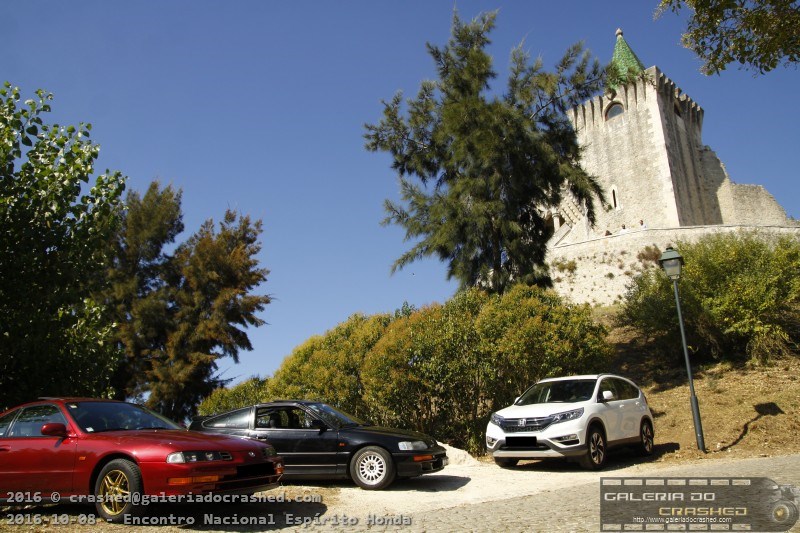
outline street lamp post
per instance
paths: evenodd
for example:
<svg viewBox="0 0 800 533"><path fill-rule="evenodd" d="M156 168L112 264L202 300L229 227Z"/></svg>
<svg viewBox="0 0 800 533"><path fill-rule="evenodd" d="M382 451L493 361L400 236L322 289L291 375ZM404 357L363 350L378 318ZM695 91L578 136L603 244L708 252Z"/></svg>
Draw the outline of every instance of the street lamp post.
<svg viewBox="0 0 800 533"><path fill-rule="evenodd" d="M677 282L680 277L683 264L683 257L675 250L671 246L667 248L658 260L666 275L672 280L674 291L683 349L688 378L690 393L690 399L694 424L697 445L699 450L705 453L706 451L701 420L698 403L694 388L692 375L681 309Z"/></svg>

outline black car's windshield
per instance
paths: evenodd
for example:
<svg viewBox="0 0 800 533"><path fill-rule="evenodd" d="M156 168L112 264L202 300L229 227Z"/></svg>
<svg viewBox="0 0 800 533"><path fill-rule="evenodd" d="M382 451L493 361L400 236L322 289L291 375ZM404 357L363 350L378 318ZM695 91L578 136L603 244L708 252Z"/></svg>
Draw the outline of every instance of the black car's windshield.
<svg viewBox="0 0 800 533"><path fill-rule="evenodd" d="M82 430L88 433L96 433L100 432L145 429L183 429L172 421L164 417L137 405L119 402L88 401L84 402L71 402L66 404L67 410Z"/></svg>
<svg viewBox="0 0 800 533"><path fill-rule="evenodd" d="M313 413L327 424L333 427L339 428L349 426L367 425L366 422L356 417L337 410L326 404L318 403L320 404L309 404L308 407Z"/></svg>
<svg viewBox="0 0 800 533"><path fill-rule="evenodd" d="M586 401L592 398L597 379L576 379L574 380L562 380L537 383L523 393L514 405L525 405L547 403L569 403Z"/></svg>

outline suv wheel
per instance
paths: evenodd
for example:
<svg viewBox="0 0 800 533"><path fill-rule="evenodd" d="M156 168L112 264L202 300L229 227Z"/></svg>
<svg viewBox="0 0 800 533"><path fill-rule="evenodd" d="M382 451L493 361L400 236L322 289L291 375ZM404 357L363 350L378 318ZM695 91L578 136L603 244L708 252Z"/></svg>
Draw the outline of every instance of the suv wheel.
<svg viewBox="0 0 800 533"><path fill-rule="evenodd" d="M587 436L587 452L582 458L581 463L584 467L594 470L598 470L602 468L605 462L606 456L606 443L604 435L602 431L597 425L590 427Z"/></svg>
<svg viewBox="0 0 800 533"><path fill-rule="evenodd" d="M500 458L496 457L494 460L496 464L500 467L504 468L508 468L516 466L518 462L518 459L508 458Z"/></svg>
<svg viewBox="0 0 800 533"><path fill-rule="evenodd" d="M644 420L641 425L640 432L640 452L646 456L652 455L654 448L654 434L652 424L648 420Z"/></svg>

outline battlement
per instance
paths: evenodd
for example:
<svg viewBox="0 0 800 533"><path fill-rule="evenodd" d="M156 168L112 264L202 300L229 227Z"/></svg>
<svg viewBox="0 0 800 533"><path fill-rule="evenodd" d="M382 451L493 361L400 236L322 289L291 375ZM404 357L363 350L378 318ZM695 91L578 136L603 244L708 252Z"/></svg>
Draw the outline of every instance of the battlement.
<svg viewBox="0 0 800 533"><path fill-rule="evenodd" d="M662 105L673 102L673 111L686 122L699 130L702 126L703 110L696 102L687 95L657 67L653 66L647 69L633 82L625 85L615 90L609 90L605 94L597 96L570 110L568 114L574 128L578 131L606 126L606 115L610 107L616 103L621 104L626 112L631 112L647 105L649 101L660 98Z"/></svg>

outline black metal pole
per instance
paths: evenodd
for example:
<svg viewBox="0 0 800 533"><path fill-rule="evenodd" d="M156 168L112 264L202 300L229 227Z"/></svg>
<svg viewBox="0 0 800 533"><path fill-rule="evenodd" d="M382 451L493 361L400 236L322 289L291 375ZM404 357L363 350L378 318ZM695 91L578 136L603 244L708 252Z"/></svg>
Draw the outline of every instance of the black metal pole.
<svg viewBox="0 0 800 533"><path fill-rule="evenodd" d="M697 445L699 450L706 453L702 426L698 403L693 384L693 380L683 322L678 289L677 280L673 279L673 283L678 317L684 354L689 384L691 405Z"/></svg>

